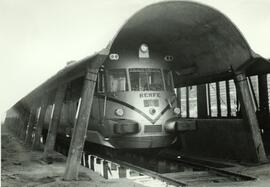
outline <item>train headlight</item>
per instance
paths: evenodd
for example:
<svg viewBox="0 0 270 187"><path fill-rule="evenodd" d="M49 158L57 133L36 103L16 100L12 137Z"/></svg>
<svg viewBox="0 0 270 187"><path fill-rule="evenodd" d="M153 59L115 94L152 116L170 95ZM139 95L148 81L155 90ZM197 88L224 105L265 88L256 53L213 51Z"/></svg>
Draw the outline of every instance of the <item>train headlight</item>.
<svg viewBox="0 0 270 187"><path fill-rule="evenodd" d="M148 46L146 44L143 44L140 46L140 50L145 53L148 52Z"/></svg>
<svg viewBox="0 0 270 187"><path fill-rule="evenodd" d="M156 111L154 108L150 108L152 109L149 109L149 112L152 116L153 115L157 112Z"/></svg>
<svg viewBox="0 0 270 187"><path fill-rule="evenodd" d="M124 114L124 110L121 108L119 108L115 110L115 114L118 116L123 116Z"/></svg>
<svg viewBox="0 0 270 187"><path fill-rule="evenodd" d="M139 58L149 58L149 49L148 45L143 43L143 45L142 43L139 49Z"/></svg>
<svg viewBox="0 0 270 187"><path fill-rule="evenodd" d="M176 107L173 109L173 112L177 115L179 115L181 111L180 108Z"/></svg>

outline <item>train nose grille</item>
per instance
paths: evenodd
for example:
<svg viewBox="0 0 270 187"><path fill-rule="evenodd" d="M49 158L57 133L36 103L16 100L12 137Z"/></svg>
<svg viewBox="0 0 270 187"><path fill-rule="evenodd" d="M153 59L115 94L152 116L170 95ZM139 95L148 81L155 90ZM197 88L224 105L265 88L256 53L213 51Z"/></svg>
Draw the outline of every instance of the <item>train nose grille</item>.
<svg viewBox="0 0 270 187"><path fill-rule="evenodd" d="M147 133L155 133L162 132L162 125L145 125L144 128L144 132Z"/></svg>

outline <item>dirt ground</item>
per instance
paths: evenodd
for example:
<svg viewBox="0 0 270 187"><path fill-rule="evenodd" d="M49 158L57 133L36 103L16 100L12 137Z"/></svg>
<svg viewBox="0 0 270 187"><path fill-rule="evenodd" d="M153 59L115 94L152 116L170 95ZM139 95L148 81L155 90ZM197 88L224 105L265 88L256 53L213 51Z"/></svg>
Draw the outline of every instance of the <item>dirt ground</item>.
<svg viewBox="0 0 270 187"><path fill-rule="evenodd" d="M80 181L70 181L72 182L63 181L62 178L64 172L65 166L65 158L61 155L55 152L55 160L53 164L48 164L42 161L42 152L32 151L28 148L24 146L22 142L21 142L10 133L2 126L1 131L1 187L19 187L23 186L32 187L71 187L75 186L82 187L94 187L98 186L105 187L126 187L128 186L141 187L142 185L133 182L133 181L126 179L115 180L115 179L106 180L98 174L86 168L82 167L80 169L79 177Z"/></svg>
<svg viewBox="0 0 270 187"><path fill-rule="evenodd" d="M106 180L97 173L83 167L80 168L79 181L63 181L62 178L65 168L65 157L59 153L55 153L54 158L55 158L53 164L49 164L42 161L42 152L38 151L33 151L16 138L2 126L1 131L1 187L19 187L23 186L28 187L71 187L75 186L82 187L130 187L128 186L137 187L143 186L128 179L112 179ZM221 184L212 184L208 186L230 186L253 187L253 186L260 187L270 187L270 163L266 163L258 166L241 166L233 168L232 170L245 174L257 177L259 179L255 181Z"/></svg>

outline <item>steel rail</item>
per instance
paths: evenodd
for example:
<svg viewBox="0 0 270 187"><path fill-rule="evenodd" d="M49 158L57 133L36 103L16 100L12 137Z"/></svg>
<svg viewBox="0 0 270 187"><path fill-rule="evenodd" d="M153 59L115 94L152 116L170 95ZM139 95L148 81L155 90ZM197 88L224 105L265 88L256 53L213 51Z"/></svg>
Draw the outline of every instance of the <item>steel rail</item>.
<svg viewBox="0 0 270 187"><path fill-rule="evenodd" d="M162 158L170 159L171 160L182 163L196 167L204 169L208 170L207 171L215 173L215 174L227 177L234 177L239 178L245 180L257 180L257 178L248 175L235 172L226 170L203 164L201 164L197 162L193 161L189 161L184 158L183 157L179 159L180 158L174 158L167 155L168 156L163 156Z"/></svg>

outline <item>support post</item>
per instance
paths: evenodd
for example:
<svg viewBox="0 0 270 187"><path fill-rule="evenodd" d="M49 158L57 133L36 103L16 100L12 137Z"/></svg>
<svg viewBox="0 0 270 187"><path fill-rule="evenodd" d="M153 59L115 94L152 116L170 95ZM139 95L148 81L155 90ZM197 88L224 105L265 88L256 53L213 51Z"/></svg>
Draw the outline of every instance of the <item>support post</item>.
<svg viewBox="0 0 270 187"><path fill-rule="evenodd" d="M20 103L19 106L16 107L17 115L18 113L18 119L17 117L18 121L16 127L16 131L15 135L19 138L21 130L23 125L23 120L24 108Z"/></svg>
<svg viewBox="0 0 270 187"><path fill-rule="evenodd" d="M257 114L260 126L264 131L264 133L262 136L264 143L265 141L265 146L266 152L270 153L270 126L269 103L268 93L267 78L267 74L263 74L265 75L260 75L258 76L259 92L259 105L260 103L259 111Z"/></svg>
<svg viewBox="0 0 270 187"><path fill-rule="evenodd" d="M227 117L231 117L231 103L230 88L229 82L227 79L225 83L226 85L226 96L227 110Z"/></svg>
<svg viewBox="0 0 270 187"><path fill-rule="evenodd" d="M187 86L186 89L186 117L189 118L190 116L190 112L189 99L189 90L190 92L189 88L191 87Z"/></svg>
<svg viewBox="0 0 270 187"><path fill-rule="evenodd" d="M238 73L240 74L236 74L235 80L236 84L237 92L241 105L241 108L243 116L245 121L249 127L251 132L252 139L258 162L263 162L267 161L267 159L262 139L260 132L259 126L255 112L254 106L252 102L252 96L251 98L250 88L249 90L247 79L244 73Z"/></svg>
<svg viewBox="0 0 270 187"><path fill-rule="evenodd" d="M79 115L77 121L77 122L74 127L68 155L65 173L64 174L64 180L77 180L78 178L78 173L83 149L87 131L90 114L91 112L92 104L97 77L98 69L87 69L86 76L85 75L84 85L82 90L81 103L79 110Z"/></svg>
<svg viewBox="0 0 270 187"><path fill-rule="evenodd" d="M118 168L119 170L118 169L119 173L119 178L126 178L127 176L126 168L125 168L122 166L121 166Z"/></svg>
<svg viewBox="0 0 270 187"><path fill-rule="evenodd" d="M90 170L91 168L94 172L95 170L94 164L95 158L92 154L90 157Z"/></svg>
<svg viewBox="0 0 270 187"><path fill-rule="evenodd" d="M64 99L67 86L66 84L59 86L56 92L54 104L55 104L54 107L52 118L50 121L48 132L44 149L43 157L45 161L46 160L51 157L51 155L53 152L55 144L57 131L57 127L59 123L60 119L61 112L62 106Z"/></svg>
<svg viewBox="0 0 270 187"><path fill-rule="evenodd" d="M198 118L207 118L207 99L206 88L206 84L202 84L197 86L197 98L198 114Z"/></svg>
<svg viewBox="0 0 270 187"><path fill-rule="evenodd" d="M38 119L36 128L34 141L32 149L33 148L35 150L40 150L41 148L41 144L40 140L42 136L42 133L44 121L45 116L47 107L48 105L48 95L47 95L42 99L40 112L39 117Z"/></svg>
<svg viewBox="0 0 270 187"><path fill-rule="evenodd" d="M259 109L262 116L264 117L269 115L269 107L268 109L269 105L268 93L267 78L267 74L263 74L265 75L260 75L258 76L259 92L259 101L260 105Z"/></svg>
<svg viewBox="0 0 270 187"><path fill-rule="evenodd" d="M25 141L25 143L30 145L32 142L32 135L35 121L36 115L36 107L34 106L31 110L28 123L27 131Z"/></svg>
<svg viewBox="0 0 270 187"><path fill-rule="evenodd" d="M211 104L211 98L210 87L210 83L208 83L207 86L207 93L208 107L208 113L209 117L212 117Z"/></svg>
<svg viewBox="0 0 270 187"><path fill-rule="evenodd" d="M177 94L176 92L177 102L177 107L179 107L181 111L181 88L177 88L176 90Z"/></svg>
<svg viewBox="0 0 270 187"><path fill-rule="evenodd" d="M217 107L217 115L220 119L221 115L222 117L221 112L221 102L220 87L219 82L216 82L216 93Z"/></svg>
<svg viewBox="0 0 270 187"><path fill-rule="evenodd" d="M29 119L30 115L30 112L29 111L25 111L23 115L23 124L22 128L20 132L20 137L19 135L20 139L24 141L26 137L26 133L28 122L30 118Z"/></svg>
<svg viewBox="0 0 270 187"><path fill-rule="evenodd" d="M106 179L110 178L109 177L108 173L110 168L109 167L108 163L105 159L103 162L103 177Z"/></svg>
<svg viewBox="0 0 270 187"><path fill-rule="evenodd" d="M24 122L23 117L24 119L23 114L23 112L21 112L19 116L19 125L17 129L16 135L19 139L20 137L20 135L23 128Z"/></svg>

